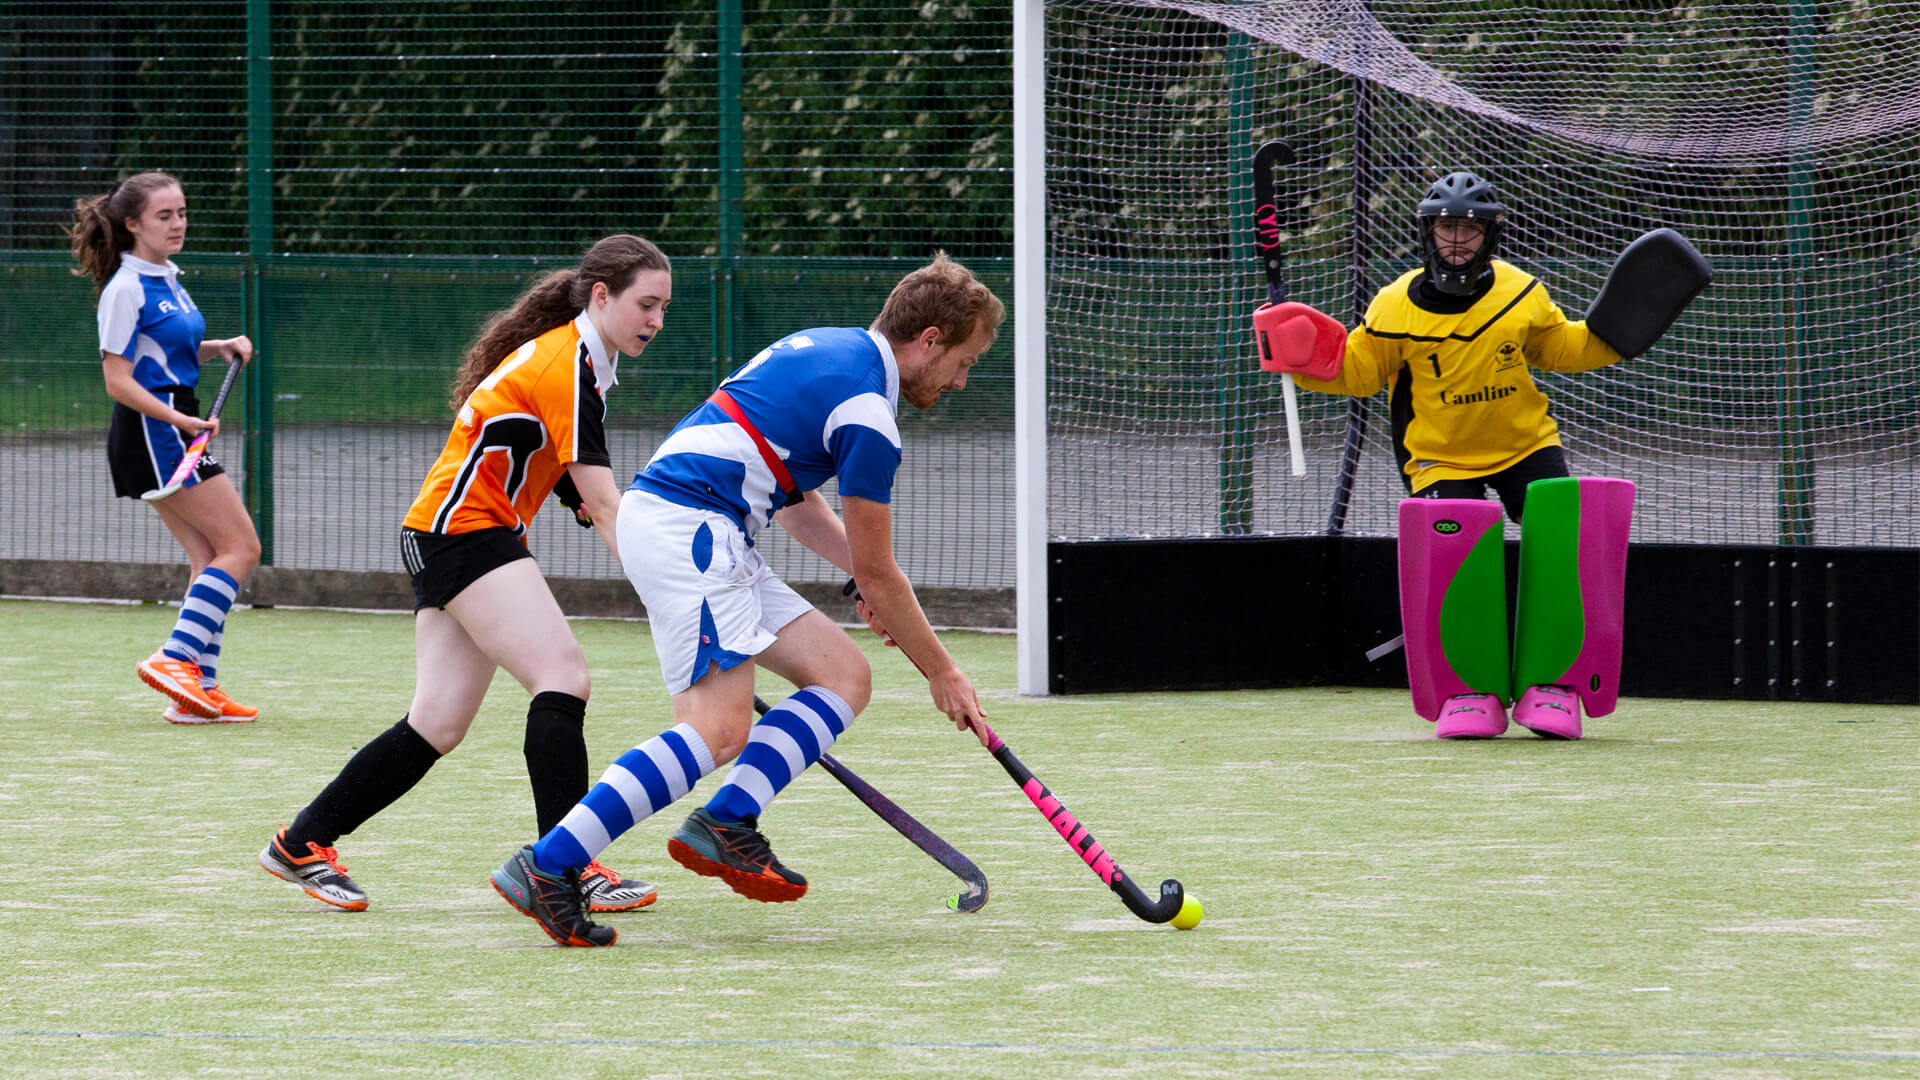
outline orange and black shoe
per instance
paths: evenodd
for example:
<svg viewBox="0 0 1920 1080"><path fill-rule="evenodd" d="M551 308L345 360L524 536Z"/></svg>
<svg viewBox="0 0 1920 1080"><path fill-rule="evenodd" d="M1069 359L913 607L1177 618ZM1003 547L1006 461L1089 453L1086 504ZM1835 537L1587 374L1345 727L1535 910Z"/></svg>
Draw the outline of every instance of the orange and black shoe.
<svg viewBox="0 0 1920 1080"><path fill-rule="evenodd" d="M218 685L202 689L208 698L220 708L220 714L214 717L207 717L189 713L174 705L170 705L162 714L169 723L188 725L223 723L244 723L253 722L259 714L260 709L235 702Z"/></svg>
<svg viewBox="0 0 1920 1080"><path fill-rule="evenodd" d="M618 873L596 860L589 863L580 873L580 887L589 913L615 913L636 910L653 904L658 899L655 887L643 881L622 878Z"/></svg>
<svg viewBox="0 0 1920 1080"><path fill-rule="evenodd" d="M179 712L210 719L220 716L221 706L200 687L200 668L194 663L169 656L162 651L139 663L135 669L143 682L171 698Z"/></svg>
<svg viewBox="0 0 1920 1080"><path fill-rule="evenodd" d="M586 918L579 871L571 868L563 875L554 875L540 869L535 862L532 845L523 847L489 876L494 889L517 910L534 919L551 938L562 945L582 947L611 946L617 941L617 930L593 923Z"/></svg>
<svg viewBox="0 0 1920 1080"><path fill-rule="evenodd" d="M298 886L309 895L328 904L351 911L362 911L368 908L367 894L346 875L347 868L339 862L336 849L307 842L308 855L296 856L288 849L284 826L275 835L259 856L259 864L268 873Z"/></svg>
<svg viewBox="0 0 1920 1080"><path fill-rule="evenodd" d="M759 901L774 903L799 900L807 890L806 878L784 867L773 854L765 837L757 829L757 819L751 816L735 823L721 822L702 807L692 813L668 842L668 854L689 870L702 875L722 878L735 892Z"/></svg>

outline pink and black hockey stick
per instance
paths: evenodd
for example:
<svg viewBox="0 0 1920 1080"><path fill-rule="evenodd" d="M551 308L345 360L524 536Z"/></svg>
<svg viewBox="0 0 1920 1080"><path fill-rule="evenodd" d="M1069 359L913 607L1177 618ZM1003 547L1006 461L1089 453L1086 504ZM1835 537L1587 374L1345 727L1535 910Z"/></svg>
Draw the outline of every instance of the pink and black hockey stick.
<svg viewBox="0 0 1920 1080"><path fill-rule="evenodd" d="M1157 898L1150 898L1131 876L1125 873L1086 828L1019 759L999 736L982 722L979 726L987 737L989 750L1037 809L1068 845L1112 890L1132 913L1150 923L1167 923L1181 912L1185 898L1183 885L1172 877L1161 882Z"/></svg>
<svg viewBox="0 0 1920 1080"><path fill-rule="evenodd" d="M1132 913L1149 923L1167 923L1180 914L1185 900L1184 888L1179 880L1168 878L1161 883L1157 897L1150 897L1115 861L1077 818L1024 764L995 732L982 721L975 726L986 737L988 750L1014 780L1036 808L1068 845L1119 898ZM855 583L851 578L843 588L843 595L861 600Z"/></svg>
<svg viewBox="0 0 1920 1080"><path fill-rule="evenodd" d="M141 498L146 501L157 501L171 495L180 489L198 466L212 435L210 427L199 432L191 442L182 458L164 485L157 489L142 494ZM217 419L237 375L245 364L231 361L207 417L208 421Z"/></svg>

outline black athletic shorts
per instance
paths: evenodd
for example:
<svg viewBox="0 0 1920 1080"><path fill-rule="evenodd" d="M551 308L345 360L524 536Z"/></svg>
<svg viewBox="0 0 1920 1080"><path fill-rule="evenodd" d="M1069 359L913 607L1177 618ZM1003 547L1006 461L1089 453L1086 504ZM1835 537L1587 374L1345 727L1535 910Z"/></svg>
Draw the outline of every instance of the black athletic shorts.
<svg viewBox="0 0 1920 1080"><path fill-rule="evenodd" d="M164 486L183 457L194 435L115 402L112 409L107 441L107 455L116 496L135 498ZM195 391L191 388L175 386L155 389L150 392L184 414L199 415ZM224 469L213 457L210 444L194 471L195 483L224 474Z"/></svg>
<svg viewBox="0 0 1920 1080"><path fill-rule="evenodd" d="M494 527L464 533L438 534L403 528L401 542L402 557L409 572L416 600L415 612L427 607L442 608L467 587L490 571L519 559L533 557L518 535L506 527Z"/></svg>
<svg viewBox="0 0 1920 1080"><path fill-rule="evenodd" d="M1492 487L1497 494L1508 516L1517 524L1522 519L1526 487L1535 480L1570 476L1564 452L1560 446L1549 446L1536 451L1509 468L1486 476L1466 479L1443 479L1414 492L1414 497L1436 499L1484 499L1487 487Z"/></svg>

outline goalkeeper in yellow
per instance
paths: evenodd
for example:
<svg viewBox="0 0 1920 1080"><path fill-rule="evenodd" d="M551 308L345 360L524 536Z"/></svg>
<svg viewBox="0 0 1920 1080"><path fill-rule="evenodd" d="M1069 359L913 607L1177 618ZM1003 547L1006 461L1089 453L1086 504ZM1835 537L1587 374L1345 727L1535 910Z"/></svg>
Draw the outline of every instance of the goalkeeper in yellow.
<svg viewBox="0 0 1920 1080"><path fill-rule="evenodd" d="M1569 321L1535 277L1496 257L1508 215L1486 180L1459 170L1434 183L1416 209L1422 263L1376 294L1361 326L1351 329L1303 304L1266 305L1254 317L1263 368L1286 373L1310 390L1364 397L1387 388L1394 453L1410 498L1400 506L1400 596L1410 684L1416 709L1443 738L1490 738L1507 730L1509 701L1514 722L1548 739L1580 739L1582 705L1592 717L1610 713L1617 697L1625 563L1634 485L1624 480L1570 477L1558 430L1533 371L1580 372L1605 366L1649 349L1712 277L1704 260L1678 233L1662 228L1640 238L1623 253L1584 321ZM1490 487L1515 523L1523 519L1519 592L1510 651L1500 510L1485 501Z"/></svg>
<svg viewBox="0 0 1920 1080"><path fill-rule="evenodd" d="M1580 372L1615 363L1622 355L1581 322L1569 322L1538 279L1496 257L1508 215L1488 182L1469 172L1453 172L1434 184L1417 209L1423 263L1380 291L1369 305L1364 323L1347 334L1343 364L1329 378L1298 377L1299 385L1321 392L1368 396L1387 386L1395 457L1410 494L1425 498L1483 498L1491 486L1514 521L1522 520L1526 485L1536 479L1569 476L1557 426L1532 371Z"/></svg>

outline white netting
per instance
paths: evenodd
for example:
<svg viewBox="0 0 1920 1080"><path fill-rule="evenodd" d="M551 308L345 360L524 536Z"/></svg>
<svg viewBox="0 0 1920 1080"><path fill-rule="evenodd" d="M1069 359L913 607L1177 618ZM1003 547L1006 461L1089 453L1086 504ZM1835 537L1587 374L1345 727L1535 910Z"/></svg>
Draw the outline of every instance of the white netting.
<svg viewBox="0 0 1920 1080"><path fill-rule="evenodd" d="M1062 1L1047 6L1050 533L1059 538L1320 532L1342 491L1348 401L1302 394L1310 476L1289 480L1279 387L1255 365L1248 318L1265 294L1251 239L1251 153L1269 138L1291 143L1299 163L1278 173L1291 294L1353 324L1372 293L1415 264L1413 206L1433 178L1459 167L1487 176L1513 214L1502 256L1540 277L1569 318L1582 317L1619 250L1650 227L1676 227L1714 263L1715 282L1650 354L1592 373L1543 377L1576 474L1625 476L1639 484L1636 541L1919 546L1920 390L1914 343L1920 320L1920 49L1912 44L1920 3L1559 3L1284 0L1260 4ZM1344 523L1347 532L1389 535L1400 487L1382 397L1370 403Z"/></svg>

